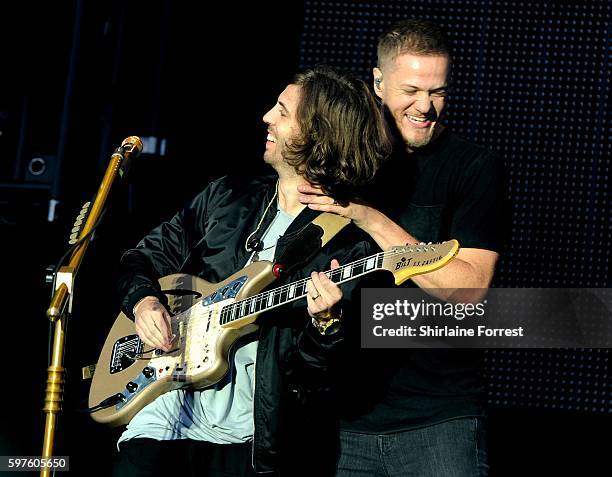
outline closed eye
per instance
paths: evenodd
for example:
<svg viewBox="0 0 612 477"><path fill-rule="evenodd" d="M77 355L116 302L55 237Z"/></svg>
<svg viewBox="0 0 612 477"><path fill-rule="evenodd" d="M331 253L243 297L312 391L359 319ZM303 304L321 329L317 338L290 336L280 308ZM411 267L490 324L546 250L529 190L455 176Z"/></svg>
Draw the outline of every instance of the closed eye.
<svg viewBox="0 0 612 477"><path fill-rule="evenodd" d="M436 90L426 91L426 92L429 96L442 97L446 97L447 95L447 89L434 89ZM421 91L422 90L416 90L413 89L409 90L403 90L403 93L410 96L414 95Z"/></svg>

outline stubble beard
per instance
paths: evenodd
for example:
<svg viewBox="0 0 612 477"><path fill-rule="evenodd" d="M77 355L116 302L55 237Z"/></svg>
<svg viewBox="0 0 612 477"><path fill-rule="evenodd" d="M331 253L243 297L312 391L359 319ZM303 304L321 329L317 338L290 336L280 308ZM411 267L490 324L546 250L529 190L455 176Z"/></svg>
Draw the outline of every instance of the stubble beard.
<svg viewBox="0 0 612 477"><path fill-rule="evenodd" d="M438 128L438 124L428 130L426 134L418 138L408 138L403 136L404 143L408 149L416 149L425 146L430 143L434 136L436 131Z"/></svg>

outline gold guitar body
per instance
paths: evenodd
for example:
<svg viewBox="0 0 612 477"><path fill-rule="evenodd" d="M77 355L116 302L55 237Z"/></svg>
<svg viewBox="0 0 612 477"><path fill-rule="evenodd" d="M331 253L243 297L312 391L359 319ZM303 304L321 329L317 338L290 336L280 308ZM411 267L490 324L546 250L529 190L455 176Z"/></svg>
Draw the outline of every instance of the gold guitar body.
<svg viewBox="0 0 612 477"><path fill-rule="evenodd" d="M208 387L220 381L229 369L228 357L230 348L239 338L256 330L255 321L257 314L224 325L220 325L219 314L223 306L259 292L273 281L272 266L270 262L261 261L253 263L218 284L212 284L200 278L184 274L176 274L164 277L159 280L162 290L192 290L202 295L196 299L194 295L174 296L170 295L168 307L172 315L172 332L175 336L172 351L158 355L139 339L136 333L134 323L123 312L117 317L101 352L90 389L89 406L94 407L112 395L123 394L124 401L92 413L93 420L113 426L127 424L137 412L161 394L176 389L186 387L196 389ZM129 359L130 354L145 356L138 359Z"/></svg>
<svg viewBox="0 0 612 477"><path fill-rule="evenodd" d="M221 380L229 369L228 359L230 348L239 338L256 330L255 320L260 313L305 296L308 277L261 293L274 279L271 262L262 261L253 263L218 284L212 284L193 276L182 274L170 275L159 280L162 290L185 290L199 293L197 297L192 293L182 294L178 292L170 293L168 308L172 315L173 348L168 352L147 348L137 335L134 322L122 313L117 318L107 338L97 364L90 391L89 402L93 419L101 423L116 426L128 423L137 412L163 393L180 388L200 389L211 386ZM459 244L455 239L437 244L419 244L395 247L326 272L332 281L339 284L377 270L387 270L394 274L396 284L400 284L411 277L436 270L448 263L458 252Z"/></svg>

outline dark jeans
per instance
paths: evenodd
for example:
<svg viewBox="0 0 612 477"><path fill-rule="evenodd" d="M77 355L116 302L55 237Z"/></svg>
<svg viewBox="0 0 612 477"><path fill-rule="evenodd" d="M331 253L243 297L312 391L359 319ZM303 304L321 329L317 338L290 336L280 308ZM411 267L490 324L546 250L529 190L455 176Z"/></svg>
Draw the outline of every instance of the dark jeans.
<svg viewBox="0 0 612 477"><path fill-rule="evenodd" d="M149 439L140 438L126 441L120 444L120 452L114 468L113 477L153 477L158 476L168 477L172 476L191 477L252 477L256 476L251 465L251 443L226 445L213 444L206 442L186 440L160 441Z"/></svg>
<svg viewBox="0 0 612 477"><path fill-rule="evenodd" d="M485 420L481 418L461 418L430 426L407 431L383 435L340 432L340 455L338 460L336 477L409 477L483 477L488 475L488 467L485 445Z"/></svg>

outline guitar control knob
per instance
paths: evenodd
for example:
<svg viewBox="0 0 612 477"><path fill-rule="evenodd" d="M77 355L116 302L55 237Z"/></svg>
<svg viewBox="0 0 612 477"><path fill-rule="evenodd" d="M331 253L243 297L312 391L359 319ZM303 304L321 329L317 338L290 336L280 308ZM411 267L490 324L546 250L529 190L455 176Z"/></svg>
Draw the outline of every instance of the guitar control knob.
<svg viewBox="0 0 612 477"><path fill-rule="evenodd" d="M126 388L130 393L134 393L137 390L138 386L136 383L130 381L130 382L127 383Z"/></svg>
<svg viewBox="0 0 612 477"><path fill-rule="evenodd" d="M154 374L154 369L148 366L143 369L142 373L147 379L151 378Z"/></svg>

